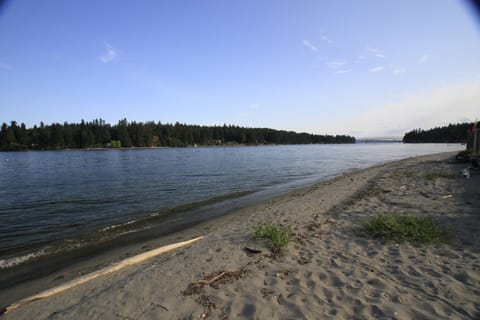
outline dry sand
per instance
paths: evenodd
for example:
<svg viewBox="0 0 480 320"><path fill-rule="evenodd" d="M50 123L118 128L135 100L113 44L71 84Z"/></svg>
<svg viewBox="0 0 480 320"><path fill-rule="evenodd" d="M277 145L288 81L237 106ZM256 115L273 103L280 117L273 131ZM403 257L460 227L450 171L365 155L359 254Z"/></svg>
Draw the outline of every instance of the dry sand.
<svg viewBox="0 0 480 320"><path fill-rule="evenodd" d="M32 302L5 315L5 319L298 319L480 319L480 174L473 174L470 180L463 179L458 173L465 165L449 164L452 153L408 159L349 173L334 179L203 224L187 233L190 238L202 234L206 238L189 246L103 276L50 297ZM421 246L404 243L389 243L359 236L357 227L367 218L378 213L415 213L431 216L451 231L449 243L430 246ZM251 230L267 218L277 223L290 224L296 234L283 257L272 258L266 246L251 238ZM455 172L456 179L426 180L423 173L437 169ZM247 253L245 246L263 250L260 254ZM199 289L197 294L185 295L187 288ZM380 187L388 193L372 192ZM207 283L216 275L218 280Z"/></svg>

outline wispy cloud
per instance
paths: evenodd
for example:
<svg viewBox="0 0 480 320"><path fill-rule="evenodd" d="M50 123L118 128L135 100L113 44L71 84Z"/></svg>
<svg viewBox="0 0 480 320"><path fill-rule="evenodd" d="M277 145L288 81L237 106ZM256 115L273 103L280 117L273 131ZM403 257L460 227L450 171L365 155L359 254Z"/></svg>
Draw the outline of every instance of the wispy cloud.
<svg viewBox="0 0 480 320"><path fill-rule="evenodd" d="M328 43L332 43L333 41L325 34L321 34L320 37L321 40Z"/></svg>
<svg viewBox="0 0 480 320"><path fill-rule="evenodd" d="M313 51L318 51L318 48L312 44L307 40L303 40L303 44L308 48Z"/></svg>
<svg viewBox="0 0 480 320"><path fill-rule="evenodd" d="M349 73L353 71L352 69L341 69L334 72L337 74L342 74Z"/></svg>
<svg viewBox="0 0 480 320"><path fill-rule="evenodd" d="M114 61L118 56L118 50L111 46L110 44L106 43L105 44L105 53L101 56L100 57L100 61L102 61L104 63L108 63Z"/></svg>
<svg viewBox="0 0 480 320"><path fill-rule="evenodd" d="M427 62L429 60L430 56L427 54L423 54L417 61L419 64L423 64Z"/></svg>
<svg viewBox="0 0 480 320"><path fill-rule="evenodd" d="M405 73L406 69L401 66L396 65L390 62L391 58L386 54L385 54L383 49L376 47L368 46L364 46L363 52L357 56L355 63L364 64L368 61L368 63L379 64L375 66L371 66L368 70L370 73L377 73L385 71L391 72L391 74L396 76ZM375 59L379 59L384 60L381 62Z"/></svg>
<svg viewBox="0 0 480 320"><path fill-rule="evenodd" d="M0 69L5 70L12 70L13 68L10 64L3 62L0 61Z"/></svg>
<svg viewBox="0 0 480 320"><path fill-rule="evenodd" d="M349 73L353 71L353 69L349 68L348 67L349 63L347 62L349 61L337 59L339 60L334 60L327 62L326 61L326 66L330 69L331 69L334 74L344 74Z"/></svg>
<svg viewBox="0 0 480 320"><path fill-rule="evenodd" d="M347 65L348 63L348 61L344 60L333 60L326 63L327 67L329 67L331 69L339 69Z"/></svg>
<svg viewBox="0 0 480 320"><path fill-rule="evenodd" d="M358 60L363 60L367 58L373 58L386 59L387 57L382 49L375 47L366 46L364 49L364 52L358 58Z"/></svg>
<svg viewBox="0 0 480 320"><path fill-rule="evenodd" d="M247 107L251 110L255 110L259 108L259 105L257 103L252 103L254 104L251 104Z"/></svg>
<svg viewBox="0 0 480 320"><path fill-rule="evenodd" d="M392 74L395 75L399 75L406 72L407 71L403 68L399 67L393 67L392 69L391 67Z"/></svg>
<svg viewBox="0 0 480 320"><path fill-rule="evenodd" d="M382 66L377 66L372 68L368 71L372 73L377 73L383 71L384 69L384 67Z"/></svg>
<svg viewBox="0 0 480 320"><path fill-rule="evenodd" d="M383 52L383 50L375 47L366 46L365 50L370 53L373 54L382 54Z"/></svg>

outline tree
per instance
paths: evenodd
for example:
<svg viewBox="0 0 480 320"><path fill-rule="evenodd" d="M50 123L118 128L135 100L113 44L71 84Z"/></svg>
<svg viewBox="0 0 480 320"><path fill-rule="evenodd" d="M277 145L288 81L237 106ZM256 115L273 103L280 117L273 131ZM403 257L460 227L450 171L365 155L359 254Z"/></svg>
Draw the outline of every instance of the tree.
<svg viewBox="0 0 480 320"><path fill-rule="evenodd" d="M46 126L45 125L42 121L40 124L40 128L38 130L38 146L42 149L48 149L48 148L50 144L51 135L50 132L50 128Z"/></svg>
<svg viewBox="0 0 480 320"><path fill-rule="evenodd" d="M10 127L5 123L3 123L2 126L0 133L0 145L3 147L9 147L11 144L16 142L15 135L13 129Z"/></svg>
<svg viewBox="0 0 480 320"><path fill-rule="evenodd" d="M64 127L58 124L53 124L51 128L52 135L51 136L51 140L50 144L52 145L57 149L64 148L65 146L64 133Z"/></svg>
<svg viewBox="0 0 480 320"><path fill-rule="evenodd" d="M126 119L122 119L124 120L119 121L117 128L117 140L120 140L122 146L127 148L132 146L132 142L129 134L127 128L128 123Z"/></svg>

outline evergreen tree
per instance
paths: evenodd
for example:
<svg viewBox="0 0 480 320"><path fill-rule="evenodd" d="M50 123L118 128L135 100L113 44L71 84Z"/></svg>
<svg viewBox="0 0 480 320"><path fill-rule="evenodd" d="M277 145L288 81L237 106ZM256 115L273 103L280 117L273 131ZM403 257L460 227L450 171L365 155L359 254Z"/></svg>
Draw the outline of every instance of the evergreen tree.
<svg viewBox="0 0 480 320"><path fill-rule="evenodd" d="M16 143L16 140L14 131L12 127L7 125L6 123L2 123L0 143L3 148L9 148L11 145Z"/></svg>
<svg viewBox="0 0 480 320"><path fill-rule="evenodd" d="M58 124L53 124L51 127L52 136L51 137L51 142L50 144L54 146L56 148L60 149L65 147L64 132L64 127Z"/></svg>
<svg viewBox="0 0 480 320"><path fill-rule="evenodd" d="M126 119L122 119L124 120L119 121L117 128L117 140L119 140L122 146L128 148L128 147L132 147L132 142L129 133L127 129L128 123Z"/></svg>

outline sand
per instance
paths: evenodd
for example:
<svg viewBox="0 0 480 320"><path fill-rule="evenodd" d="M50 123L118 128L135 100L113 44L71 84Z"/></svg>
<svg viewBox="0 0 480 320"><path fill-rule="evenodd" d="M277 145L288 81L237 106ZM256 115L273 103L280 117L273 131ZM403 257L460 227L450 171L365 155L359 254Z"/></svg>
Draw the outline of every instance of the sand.
<svg viewBox="0 0 480 320"><path fill-rule="evenodd" d="M480 319L480 174L473 174L469 180L462 178L459 173L466 165L448 163L453 154L441 154L408 159L349 173L306 189L298 190L265 203L237 211L227 216L205 223L177 236L177 242L202 235L203 239L188 246L99 277L55 295L29 303L3 316L7 319L289 319ZM377 240L360 235L357 229L367 217L384 213L414 213L431 216L451 231L448 243L426 246ZM283 255L274 257L266 245L251 238L252 229L264 220L291 225L295 236ZM438 169L455 173L455 179L426 180L423 173ZM258 254L245 251L245 247L261 250ZM51 284L55 283L59 275L52 275ZM374 192L381 189L388 192Z"/></svg>

